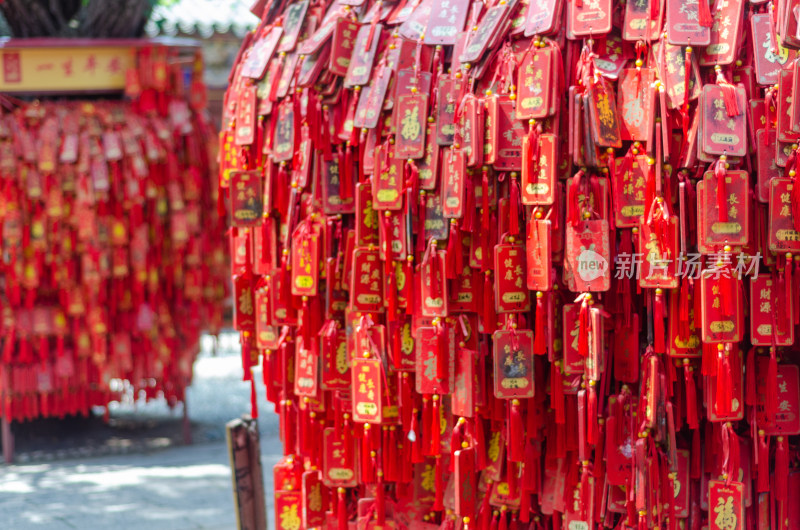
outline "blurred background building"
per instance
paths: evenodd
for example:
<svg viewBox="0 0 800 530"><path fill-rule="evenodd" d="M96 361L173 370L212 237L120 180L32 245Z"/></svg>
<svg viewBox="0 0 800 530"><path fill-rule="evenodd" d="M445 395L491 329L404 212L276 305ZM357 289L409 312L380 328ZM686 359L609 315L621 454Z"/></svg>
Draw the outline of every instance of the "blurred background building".
<svg viewBox="0 0 800 530"><path fill-rule="evenodd" d="M205 82L208 89L208 97L209 109L216 125L220 126L222 102L230 71L245 33L254 29L259 21L249 10L251 2L247 0L176 0L156 4L144 29L148 37L186 37L201 40L205 62Z"/></svg>
<svg viewBox="0 0 800 530"><path fill-rule="evenodd" d="M215 125L219 126L221 115L221 104L229 73L245 33L255 28L259 20L250 11L251 0L60 0L56 2L49 0L4 0L0 5L0 37L34 38L43 37L122 38L157 37L175 37L192 38L201 41L205 60L205 80L208 90L209 109Z"/></svg>

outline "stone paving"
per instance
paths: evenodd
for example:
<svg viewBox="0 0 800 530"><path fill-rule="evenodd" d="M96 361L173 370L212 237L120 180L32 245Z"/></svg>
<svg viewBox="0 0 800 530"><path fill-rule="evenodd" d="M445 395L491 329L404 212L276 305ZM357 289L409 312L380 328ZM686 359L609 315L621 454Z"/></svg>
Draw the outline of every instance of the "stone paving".
<svg viewBox="0 0 800 530"><path fill-rule="evenodd" d="M150 530L235 529L231 477L224 431L224 423L249 411L249 383L241 382L241 367L236 334L223 334L215 357L211 338L204 339L203 350L195 366L195 379L187 398L195 444L188 446L181 445L181 408L170 411L164 402L141 404L121 404L112 408L110 424L97 427L91 421L87 432L74 433L81 443L68 440L54 440L55 450L43 449L41 438L29 437L17 442L17 465L0 466L0 528L18 530L37 529L111 529L118 530L146 528ZM265 401L263 386L259 385L260 430L268 509L272 508L272 467L281 455L277 418ZM33 451L21 442L35 440ZM274 528L273 515L269 513L269 526Z"/></svg>

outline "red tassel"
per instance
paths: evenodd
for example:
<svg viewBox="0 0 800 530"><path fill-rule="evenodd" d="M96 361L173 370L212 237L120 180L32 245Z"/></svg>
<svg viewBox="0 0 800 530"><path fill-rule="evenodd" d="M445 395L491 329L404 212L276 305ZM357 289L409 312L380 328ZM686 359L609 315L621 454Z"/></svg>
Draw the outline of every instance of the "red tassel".
<svg viewBox="0 0 800 530"><path fill-rule="evenodd" d="M606 425L600 422L597 439L598 439L595 449L595 453L598 457L594 460L592 473L595 480L595 484L603 484L605 481L605 461L602 456L605 452L606 435L605 431ZM599 523L601 521L602 493L602 486L595 489L596 496L595 497L594 509L595 521Z"/></svg>
<svg viewBox="0 0 800 530"><path fill-rule="evenodd" d="M438 456L441 445L440 438L441 432L440 423L441 419L440 410L440 399L438 395L433 395L431 399L432 406L431 407L430 428L431 454Z"/></svg>
<svg viewBox="0 0 800 530"><path fill-rule="evenodd" d="M302 327L303 347L308 350L312 349L311 329L312 327L311 322L312 316L309 307L308 297L304 296L302 299Z"/></svg>
<svg viewBox="0 0 800 530"><path fill-rule="evenodd" d="M41 336L39 339L38 357L43 363L49 360L50 355L48 338L45 336Z"/></svg>
<svg viewBox="0 0 800 530"><path fill-rule="evenodd" d="M482 171L482 200L480 212L481 216L480 244L482 252L481 257L481 271L488 271L492 266L492 261L489 255L489 239L491 223L491 212L489 204L489 193L488 170L485 165Z"/></svg>
<svg viewBox="0 0 800 530"><path fill-rule="evenodd" d="M310 414L311 412L308 403L305 403L305 407L301 405L298 409L299 410L298 427L298 453L307 454L310 449L311 442L313 441L312 427Z"/></svg>
<svg viewBox="0 0 800 530"><path fill-rule="evenodd" d="M446 255L447 259L446 276L447 279L455 279L460 275L464 268L463 251L463 246L461 241L459 225L455 220L451 220Z"/></svg>
<svg viewBox="0 0 800 530"><path fill-rule="evenodd" d="M776 352L773 346L770 350L770 358L768 364L768 368L766 382L766 387L767 391L765 407L764 411L768 419L768 422L774 423L777 412L778 400L777 391L778 387L777 374L777 365Z"/></svg>
<svg viewBox="0 0 800 530"><path fill-rule="evenodd" d="M713 343L702 343L702 351L701 374L704 376L714 376L717 372L717 345ZM699 312L695 312L695 314L700 314Z"/></svg>
<svg viewBox="0 0 800 530"><path fill-rule="evenodd" d="M637 526L638 530L647 530L647 523L646 512L640 512L639 515L638 522ZM703 0L701 0L702 3Z"/></svg>
<svg viewBox="0 0 800 530"><path fill-rule="evenodd" d="M251 390L250 394L251 406L251 416L254 420L258 418L258 407L256 389L255 383L255 379L251 373L250 382Z"/></svg>
<svg viewBox="0 0 800 530"><path fill-rule="evenodd" d="M693 369L688 359L684 359L684 374L686 402L686 415L687 423L690 429L695 430L697 429L699 425L697 409L697 402L695 382L693 373Z"/></svg>
<svg viewBox="0 0 800 530"><path fill-rule="evenodd" d="M655 353L666 353L666 346L664 320L665 314L665 303L663 290L659 288L655 289L654 312L654 335L655 333L654 347Z"/></svg>
<svg viewBox="0 0 800 530"><path fill-rule="evenodd" d="M340 152L339 159L341 163L339 167L340 169L339 173L340 177L339 184L339 195L342 202L354 197L353 161L353 149L351 145L347 145L343 157Z"/></svg>
<svg viewBox="0 0 800 530"><path fill-rule="evenodd" d="M450 451L451 457L449 463L449 471L453 473L454 467L454 453L462 448L462 442L464 434L464 427L466 423L465 417L461 417L457 420L456 424L452 430L450 442Z"/></svg>
<svg viewBox="0 0 800 530"><path fill-rule="evenodd" d="M698 14L699 24L704 27L711 27L713 24L713 20L707 0L699 0L698 10Z"/></svg>
<svg viewBox="0 0 800 530"><path fill-rule="evenodd" d="M33 362L33 358L30 343L27 338L21 337L19 343L20 352L19 357L19 361L24 364Z"/></svg>
<svg viewBox="0 0 800 530"><path fill-rule="evenodd" d="M384 467L384 481L396 482L400 480L400 476L398 470L398 465L404 461L402 457L398 437L398 429L394 426L390 426L388 429L384 430L385 440L383 445L384 453L386 456Z"/></svg>
<svg viewBox="0 0 800 530"><path fill-rule="evenodd" d="M501 509L499 516L498 529L499 530L508 530L507 516L506 513L505 509Z"/></svg>
<svg viewBox="0 0 800 530"><path fill-rule="evenodd" d="M727 347L719 343L718 350L717 361L718 365L716 377L715 408L718 415L727 415L731 412L732 390L732 377L730 359L730 353Z"/></svg>
<svg viewBox="0 0 800 530"><path fill-rule="evenodd" d="M432 431L431 427L432 421L431 419L432 415L432 405L429 397L423 397L422 402L423 402L422 411L421 423L424 427L422 433L422 453L426 456L433 456L439 452L437 451L432 453L433 444L431 442Z"/></svg>
<svg viewBox="0 0 800 530"><path fill-rule="evenodd" d="M369 423L365 423L362 428L361 443L361 474L362 482L372 484L375 480L375 457L371 456L374 451L372 440L372 427Z"/></svg>
<svg viewBox="0 0 800 530"><path fill-rule="evenodd" d="M250 355L251 347L250 341L248 337L249 333L245 332L240 335L241 352L243 368L243 377L242 381L249 381L253 380L251 366L252 368L252 363ZM93 337L93 341L97 341L98 337ZM97 348L96 343L94 348Z"/></svg>
<svg viewBox="0 0 800 530"><path fill-rule="evenodd" d="M584 461L582 464L580 483L580 501L578 501L580 505L580 511L581 517L584 521L588 520L587 508L590 493L589 476L590 475L588 462Z"/></svg>
<svg viewBox="0 0 800 530"><path fill-rule="evenodd" d="M518 498L518 478L517 467L516 463L512 462L507 458L506 467L506 480L508 485L509 497L512 498Z"/></svg>
<svg viewBox="0 0 800 530"><path fill-rule="evenodd" d="M540 141L539 136L541 132L541 125L530 119L528 133L524 140L527 144L527 150L530 154L525 162L523 169L526 172L528 181L534 181L539 172L540 150ZM525 173L522 177L525 178Z"/></svg>
<svg viewBox="0 0 800 530"><path fill-rule="evenodd" d="M587 443L594 446L597 442L598 432L598 419L597 396L596 382L592 380L588 380L587 391L586 397L587 401L586 409L587 433Z"/></svg>
<svg viewBox="0 0 800 530"><path fill-rule="evenodd" d="M407 438L411 444L412 449L411 454L411 459L412 463L420 463L424 462L424 456L422 451L421 434L419 428L418 411L415 410L412 415L411 426L407 435Z"/></svg>
<svg viewBox="0 0 800 530"><path fill-rule="evenodd" d="M793 285L792 278L792 269L793 269L791 260L786 259L786 263L784 271L786 294L787 299L792 300L792 289ZM793 194L796 190L800 190L800 186L793 186ZM794 220L798 218L793 217Z"/></svg>
<svg viewBox="0 0 800 530"><path fill-rule="evenodd" d="M376 517L375 526L379 528L384 527L386 518L385 516L386 512L385 505L385 491L383 483L380 479L378 485L376 489L376 499L375 503L376 507Z"/></svg>
<svg viewBox="0 0 800 530"><path fill-rule="evenodd" d="M689 113L690 87L690 82L692 70L691 65L691 59L692 49L690 45L685 48L684 67L684 96L683 105L681 109L683 138L685 142L688 136L688 132L690 119ZM705 0L698 0L699 3L703 3Z"/></svg>
<svg viewBox="0 0 800 530"><path fill-rule="evenodd" d="M522 462L524 458L525 441L521 405L519 399L511 399L508 404L508 413L509 417L508 426L508 458L509 462Z"/></svg>
<svg viewBox="0 0 800 530"><path fill-rule="evenodd" d="M756 488L758 493L768 492L770 487L770 469L769 438L766 437L764 431L759 429L757 439L757 477Z"/></svg>
<svg viewBox="0 0 800 530"><path fill-rule="evenodd" d="M225 197L229 192L229 188L219 188L217 195L217 214L220 220L225 220L227 223L227 211L225 203Z"/></svg>
<svg viewBox="0 0 800 530"><path fill-rule="evenodd" d="M576 423L574 419L577 415L577 437L578 461L584 461L589 457L588 452L588 447L586 443L586 426L587 422L586 413L586 391L582 384L582 388L577 393L577 408L570 407L570 420L566 424L567 428L574 428ZM570 441L575 440L574 434L572 432L567 435Z"/></svg>
<svg viewBox="0 0 800 530"><path fill-rule="evenodd" d="M650 11L649 16L650 20L652 20L657 19L659 11L660 4L660 0L650 0Z"/></svg>
<svg viewBox="0 0 800 530"><path fill-rule="evenodd" d="M547 354L547 346L546 307L544 299L544 293L540 291L536 293L535 331L534 350L534 354L539 355L543 355Z"/></svg>
<svg viewBox="0 0 800 530"><path fill-rule="evenodd" d="M430 297L433 299L439 298L442 294L442 287L439 280L443 280L443 275L439 270L440 266L440 262L438 258L438 251L435 239L431 239L429 242L422 260L421 267L428 267L430 280Z"/></svg>
<svg viewBox="0 0 800 530"><path fill-rule="evenodd" d="M727 222L728 220L727 202L728 196L726 183L727 171L725 159L722 156L714 165L714 171L713 171L717 186L716 191L716 200L718 212L718 217L720 222Z"/></svg>
<svg viewBox="0 0 800 530"><path fill-rule="evenodd" d="M407 300L406 309L406 315L414 315L414 308L416 307L414 297L415 290L412 286L412 288L406 288L406 296ZM414 267L408 259L402 263L403 273L406 278L412 278L414 273Z"/></svg>
<svg viewBox="0 0 800 530"><path fill-rule="evenodd" d="M777 435L776 440L775 460L774 483L774 495L776 501L783 502L787 500L788 487L789 459L786 437Z"/></svg>
<svg viewBox="0 0 800 530"><path fill-rule="evenodd" d="M525 524L530 523L530 517L531 495L528 491L523 490L521 496L520 500L519 515L519 522ZM515 523L513 526L518 527Z"/></svg>
<svg viewBox="0 0 800 530"><path fill-rule="evenodd" d="M588 296L584 296L581 305L579 316L578 352L583 357L587 357L589 348L588 344L589 326L589 315Z"/></svg>
<svg viewBox="0 0 800 530"><path fill-rule="evenodd" d="M286 399L279 402L279 434L284 446L284 456L290 452L287 442L289 436L288 421L288 408Z"/></svg>
<svg viewBox="0 0 800 530"><path fill-rule="evenodd" d="M353 448L352 427L349 420L349 414L345 414L341 422L341 426L344 450L344 458L348 465L353 464L353 457L352 450Z"/></svg>
<svg viewBox="0 0 800 530"><path fill-rule="evenodd" d="M477 530L490 530L492 511L489 502L490 496L488 493L484 495L478 513Z"/></svg>
<svg viewBox="0 0 800 530"><path fill-rule="evenodd" d="M462 231L472 234L474 231L476 220L475 190L473 180L471 175L467 175L466 181L465 200L465 210L462 218L460 227Z"/></svg>
<svg viewBox="0 0 800 530"><path fill-rule="evenodd" d="M442 468L442 460L440 456L436 456L435 473L436 473L435 480L435 494L434 503L432 509L434 511L444 511L443 499L445 486L443 482L443 475L444 471Z"/></svg>
<svg viewBox="0 0 800 530"><path fill-rule="evenodd" d="M722 427L723 455L723 471L725 474L725 481L728 486L732 480L738 480L738 475L740 467L740 446L738 437L733 429L731 423L725 423Z"/></svg>
<svg viewBox="0 0 800 530"><path fill-rule="evenodd" d="M284 455L292 454L295 450L296 438L295 408L291 400L286 399L284 402L284 413L285 417L284 424Z"/></svg>
<svg viewBox="0 0 800 530"><path fill-rule="evenodd" d="M12 327L7 330L4 343L3 350L2 358L4 364L10 364L12 361L15 343L16 327Z"/></svg>
<svg viewBox="0 0 800 530"><path fill-rule="evenodd" d="M394 261L387 259L391 263L387 267L389 271L387 276L388 280L385 291L386 291L385 295L387 300L387 307L386 311L387 317L387 322L395 322L397 319L398 306L397 301L397 287ZM395 362L400 363L399 353L395 355ZM399 349L394 349L394 352L399 352Z"/></svg>
<svg viewBox="0 0 800 530"><path fill-rule="evenodd" d="M484 230L490 226L490 210L489 191L488 170L487 166L483 166L482 171L482 177L481 181L482 191L481 216L481 223ZM482 270L485 270L489 266L491 262L485 254L482 258L483 264Z"/></svg>
<svg viewBox="0 0 800 530"><path fill-rule="evenodd" d="M561 361L556 361L551 364L551 378L550 382L551 388L551 406L554 410L555 414L555 420L557 424L565 424L565 408L561 367Z"/></svg>
<svg viewBox="0 0 800 530"><path fill-rule="evenodd" d="M800 182L796 174L790 178L792 178L793 188L791 192L791 208L793 223L796 230L800 227L800 186L796 185ZM797 169L797 151L793 151L789 158L784 169L785 173L791 176L793 171ZM787 283L791 280L790 276L792 267L791 260L787 256L786 265ZM790 170L790 164L793 169Z"/></svg>
<svg viewBox="0 0 800 530"><path fill-rule="evenodd" d="M419 192L419 170L416 164L413 160L406 160L404 167L404 181L406 189L410 191L412 197L416 197Z"/></svg>
<svg viewBox="0 0 800 530"><path fill-rule="evenodd" d="M722 85L722 91L726 109L728 116L731 117L742 115L742 111L739 106L736 90L734 86L730 84Z"/></svg>
<svg viewBox="0 0 800 530"><path fill-rule="evenodd" d="M510 209L509 232L511 235L515 235L519 234L519 213L520 195L519 184L515 175L510 177L510 192L509 203Z"/></svg>
<svg viewBox="0 0 800 530"><path fill-rule="evenodd" d="M483 317L484 333L491 333L495 330L496 324L496 318L494 298L494 285L492 281L492 275L490 271L486 271L484 275L483 296Z"/></svg>
<svg viewBox="0 0 800 530"><path fill-rule="evenodd" d="M435 320L434 323L437 342L436 360L437 370L437 379L442 380L446 380L448 377L449 360L447 334L446 330L441 320Z"/></svg>
<svg viewBox="0 0 800 530"><path fill-rule="evenodd" d="M499 513L496 509L493 514L491 522L489 528L489 530L498 530L499 514Z"/></svg>
<svg viewBox="0 0 800 530"><path fill-rule="evenodd" d="M290 184L285 162L281 162L276 176L273 195L274 195L273 203L283 218L286 217L289 205L289 194Z"/></svg>
<svg viewBox="0 0 800 530"><path fill-rule="evenodd" d="M401 422L404 430L408 431L412 426L412 419L415 415L414 402L412 395L412 381L407 372L402 372L399 374L400 382L400 408Z"/></svg>

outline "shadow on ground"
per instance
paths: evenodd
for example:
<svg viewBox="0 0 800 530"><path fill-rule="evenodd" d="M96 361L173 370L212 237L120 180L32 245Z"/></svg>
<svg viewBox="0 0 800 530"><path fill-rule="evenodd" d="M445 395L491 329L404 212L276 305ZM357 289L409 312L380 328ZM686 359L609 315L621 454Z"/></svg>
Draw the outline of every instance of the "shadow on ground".
<svg viewBox="0 0 800 530"><path fill-rule="evenodd" d="M146 528L150 530L217 529L235 528L230 471L224 432L224 423L250 411L249 383L243 382L236 334L224 334L216 350L210 338L204 338L202 351L195 366L195 380L186 394L194 444L183 445L182 406L170 410L162 399L147 403L124 403L113 406L107 424L101 416L40 421L14 426L17 450L17 464L0 468L0 518L3 528L26 529L108 529ZM260 427L268 506L272 505L271 469L279 457L278 420L264 400L264 388L259 384Z"/></svg>

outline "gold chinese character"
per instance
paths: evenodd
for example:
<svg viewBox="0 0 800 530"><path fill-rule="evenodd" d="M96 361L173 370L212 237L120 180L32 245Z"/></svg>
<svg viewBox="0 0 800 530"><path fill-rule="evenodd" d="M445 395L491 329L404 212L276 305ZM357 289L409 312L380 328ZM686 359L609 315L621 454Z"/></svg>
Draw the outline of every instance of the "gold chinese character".
<svg viewBox="0 0 800 530"><path fill-rule="evenodd" d="M301 522L298 511L298 504L293 504L288 506L284 506L280 516L282 530L299 530L301 526Z"/></svg>
<svg viewBox="0 0 800 530"><path fill-rule="evenodd" d="M607 127L613 127L615 118L610 105L608 94L602 93L599 97L597 104L598 115L600 122Z"/></svg>
<svg viewBox="0 0 800 530"><path fill-rule="evenodd" d="M244 290L240 296L239 301L239 312L245 315L250 315L253 313L252 296L249 288Z"/></svg>
<svg viewBox="0 0 800 530"><path fill-rule="evenodd" d="M714 511L717 515L714 521L715 525L722 530L735 530L738 526L738 519L734 511L733 496L728 496L726 500L719 496L717 504L714 508Z"/></svg>
<svg viewBox="0 0 800 530"><path fill-rule="evenodd" d="M405 112L401 122L402 127L401 132L402 137L406 140L411 141L417 140L421 132L421 129L419 121L419 107L415 105L413 109L405 109Z"/></svg>
<svg viewBox="0 0 800 530"><path fill-rule="evenodd" d="M500 446L499 445L499 432L493 432L491 437L487 451L487 455L490 461L496 461L499 457Z"/></svg>

